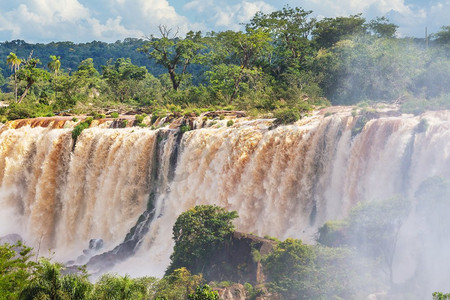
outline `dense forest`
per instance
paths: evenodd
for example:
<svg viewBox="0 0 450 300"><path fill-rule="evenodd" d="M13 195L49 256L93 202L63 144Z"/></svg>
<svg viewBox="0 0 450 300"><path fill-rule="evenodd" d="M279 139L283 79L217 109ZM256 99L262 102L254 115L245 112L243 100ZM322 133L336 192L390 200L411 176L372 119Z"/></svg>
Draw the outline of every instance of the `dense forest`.
<svg viewBox="0 0 450 300"><path fill-rule="evenodd" d="M441 31L424 38L399 38L396 34L397 26L384 17L367 20L359 14L346 17L326 18L318 20L312 16L312 11L288 7L268 14L259 12L245 26L245 31L203 32L190 32L181 37L176 28L159 25L159 35L140 39L130 38L110 44L96 41L90 43L54 42L47 44L31 44L18 40L0 43L1 70L0 83L2 90L0 98L11 105L1 109L2 120L40 116L50 116L56 113L69 110L74 114L101 114L114 109L120 111L139 107L150 113L179 112L183 110L192 113L202 108L216 109L220 108L245 110L251 115L272 114L288 120L295 120L314 107L351 104L374 101L402 104L406 112L418 112L424 109L448 107L450 88L450 26L443 26Z"/></svg>

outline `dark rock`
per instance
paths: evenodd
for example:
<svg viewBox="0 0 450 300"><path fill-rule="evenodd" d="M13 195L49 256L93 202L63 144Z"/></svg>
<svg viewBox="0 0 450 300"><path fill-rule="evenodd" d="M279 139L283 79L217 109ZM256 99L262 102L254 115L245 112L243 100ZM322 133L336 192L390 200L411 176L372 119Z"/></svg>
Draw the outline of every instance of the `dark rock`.
<svg viewBox="0 0 450 300"><path fill-rule="evenodd" d="M250 234L238 232L234 232L230 242L226 243L224 247L214 253L213 257L208 264L204 267L203 275L207 281L230 281L242 283L259 284L265 282L265 277L262 266L260 261L261 257L270 253L276 244L276 242L268 239L263 238Z"/></svg>
<svg viewBox="0 0 450 300"><path fill-rule="evenodd" d="M0 237L0 242L1 244L5 243L12 244L10 245L17 243L19 241L23 242L23 241L22 237L18 234L9 234L3 237Z"/></svg>
<svg viewBox="0 0 450 300"><path fill-rule="evenodd" d="M215 288L219 295L219 299L224 300L244 300L248 299L246 290L242 284L234 284L230 286L223 288Z"/></svg>
<svg viewBox="0 0 450 300"><path fill-rule="evenodd" d="M91 249L97 251L103 248L104 242L102 239L91 239L89 242L89 249Z"/></svg>

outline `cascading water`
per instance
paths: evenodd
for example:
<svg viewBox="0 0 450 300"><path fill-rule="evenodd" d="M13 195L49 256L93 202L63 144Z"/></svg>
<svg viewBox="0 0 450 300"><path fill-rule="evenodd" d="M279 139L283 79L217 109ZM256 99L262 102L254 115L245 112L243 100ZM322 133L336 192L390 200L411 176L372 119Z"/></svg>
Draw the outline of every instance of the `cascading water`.
<svg viewBox="0 0 450 300"><path fill-rule="evenodd" d="M238 120L232 128L225 126L226 120L215 125L186 132L182 135L175 129L155 129L137 128L115 129L93 127L82 132L73 148L71 130L58 123L57 129L11 126L3 128L0 137L0 215L2 222L0 234L19 233L29 242L55 250L57 256L66 259L76 257L92 238L102 238L105 242L106 256L121 253L120 258L134 257L116 268L143 275L161 275L168 263L172 247L172 227L179 214L197 204L215 204L240 213L235 223L238 230L263 235L275 236L281 239L293 237L313 242L318 227L328 220L343 218L357 202L389 198L398 194L411 197L423 181L432 176L450 177L450 111L429 112L419 116L389 114L369 120L359 133L357 119L352 116L350 108L344 108L326 117L321 113L305 118L293 125L271 128L271 122L266 120ZM195 123L199 128L205 126L199 118ZM97 268L101 261L98 257L95 261Z"/></svg>

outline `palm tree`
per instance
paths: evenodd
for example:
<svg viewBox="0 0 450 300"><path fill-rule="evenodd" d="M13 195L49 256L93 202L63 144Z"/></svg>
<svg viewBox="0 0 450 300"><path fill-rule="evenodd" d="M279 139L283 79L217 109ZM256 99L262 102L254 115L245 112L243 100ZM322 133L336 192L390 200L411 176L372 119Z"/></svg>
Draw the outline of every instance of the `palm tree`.
<svg viewBox="0 0 450 300"><path fill-rule="evenodd" d="M55 77L55 81L57 79L56 78L60 69L61 64L60 60L60 56L51 55L50 57L51 61L48 63L48 67L50 71L54 73ZM54 87L55 91L55 95L57 98L56 82L55 82L55 86Z"/></svg>
<svg viewBox="0 0 450 300"><path fill-rule="evenodd" d="M60 60L60 56L51 55L50 57L51 61L48 63L48 67L50 71L52 71L56 77L60 69L61 64Z"/></svg>
<svg viewBox="0 0 450 300"><path fill-rule="evenodd" d="M15 93L15 99L17 102L17 95L18 91L17 86L17 72L19 69L20 65L22 62L23 61L19 58L18 58L16 54L12 52L10 52L10 53L7 57L7 64L10 64L11 66L11 71L15 70L14 71L14 75Z"/></svg>

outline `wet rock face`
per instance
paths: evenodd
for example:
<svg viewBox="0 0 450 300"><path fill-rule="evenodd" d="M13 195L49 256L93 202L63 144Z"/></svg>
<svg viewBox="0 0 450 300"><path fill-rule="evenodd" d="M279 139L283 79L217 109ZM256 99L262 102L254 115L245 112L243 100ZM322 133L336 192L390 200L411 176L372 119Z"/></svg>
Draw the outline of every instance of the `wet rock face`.
<svg viewBox="0 0 450 300"><path fill-rule="evenodd" d="M274 241L249 234L238 232L234 232L231 241L215 253L213 259L210 261L209 266L205 267L203 275L209 281L231 281L243 283L247 282L253 285L263 283L265 278L260 260L261 257L270 253L276 243Z"/></svg>
<svg viewBox="0 0 450 300"><path fill-rule="evenodd" d="M98 252L103 248L104 243L103 239L91 239L89 242L88 248L83 250L83 254L77 257L78 258L74 261L69 261L65 264L69 266L72 265L81 265L87 263L93 256L97 255L102 252Z"/></svg>
<svg viewBox="0 0 450 300"><path fill-rule="evenodd" d="M218 288L216 289L219 294L219 299L226 300L246 300L247 298L247 294L245 289L243 285L241 284L234 284L230 286L225 288Z"/></svg>
<svg viewBox="0 0 450 300"><path fill-rule="evenodd" d="M104 243L103 239L91 239L89 242L89 249L92 250L98 251L99 250L102 248L103 248Z"/></svg>

